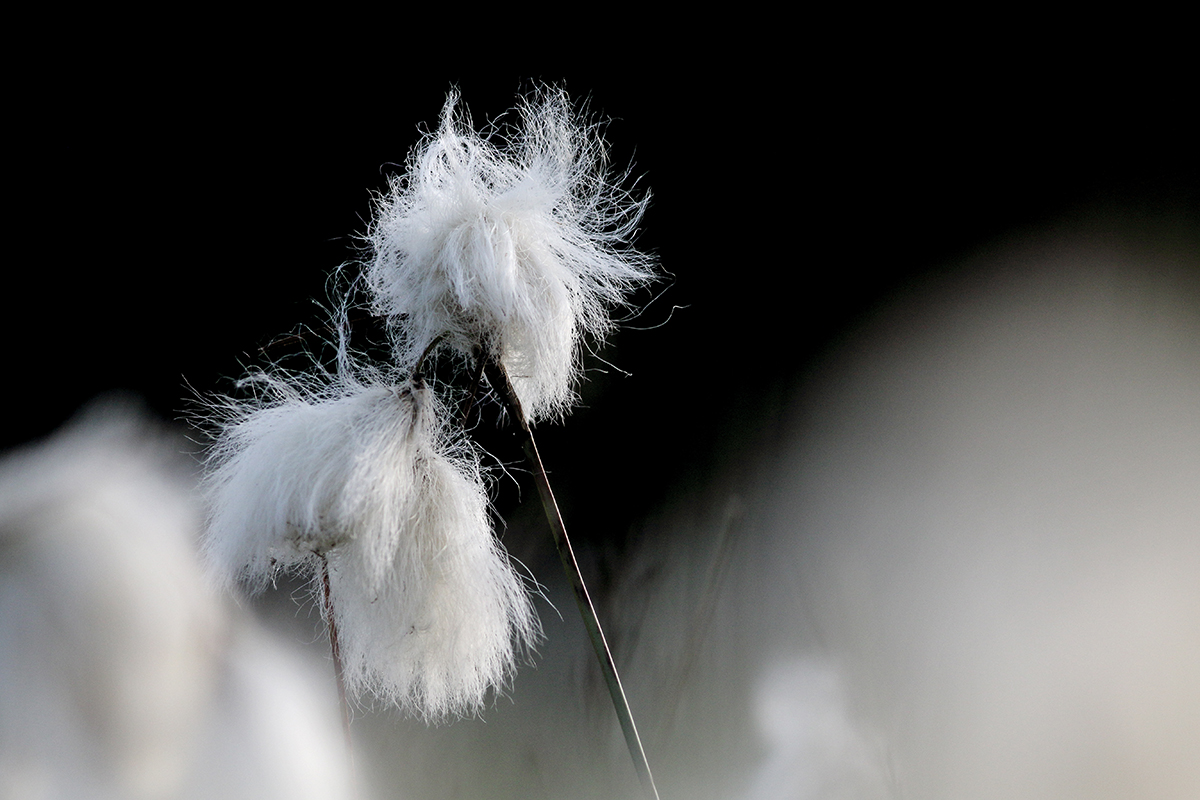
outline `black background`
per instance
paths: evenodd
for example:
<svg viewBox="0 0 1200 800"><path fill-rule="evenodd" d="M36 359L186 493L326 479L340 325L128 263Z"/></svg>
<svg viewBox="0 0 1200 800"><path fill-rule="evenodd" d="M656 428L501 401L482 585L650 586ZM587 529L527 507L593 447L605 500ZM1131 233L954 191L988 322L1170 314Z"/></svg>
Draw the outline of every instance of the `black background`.
<svg viewBox="0 0 1200 800"><path fill-rule="evenodd" d="M320 20L104 19L37 22L22 33L29 48L10 77L8 257L5 282L5 448L46 435L99 393L131 391L164 420L183 416L191 392L225 391L277 336L320 320L329 271L353 257L372 204L455 85L478 123L497 117L534 81L557 82L605 118L615 166L630 164L654 195L639 241L671 276L652 305L603 352L627 377L593 360L582 407L563 425L542 425L539 439L565 506L586 492L589 511L573 522L581 535L620 537L668 484L715 455L713 441L736 433L738 420L771 412L798 371L852 321L891 291L1027 227L1081 218L1134 220L1200 230L1193 57L1161 37L1176 27L1164 20L1142 33L1116 25L1104 35L1071 27L1040 37L942 19L945 33L900 35L885 21L872 30L805 19L778 30L771 20L726 25L721 19L654 31L596 20L596 41L555 38L508 19L474 40L457 29L466 10L447 8L437 21L363 18L348 26Z"/></svg>

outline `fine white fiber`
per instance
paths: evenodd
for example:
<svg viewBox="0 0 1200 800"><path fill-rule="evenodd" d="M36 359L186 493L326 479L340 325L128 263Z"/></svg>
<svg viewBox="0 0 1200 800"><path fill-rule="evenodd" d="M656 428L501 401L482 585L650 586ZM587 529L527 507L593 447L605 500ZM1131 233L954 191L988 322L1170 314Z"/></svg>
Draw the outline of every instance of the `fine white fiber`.
<svg viewBox="0 0 1200 800"><path fill-rule="evenodd" d="M499 357L511 376L529 420L563 414L574 400L574 384L580 373L582 336L601 338L613 329L609 308L623 303L633 289L654 279L651 258L629 247L649 198L636 199L613 179L606 164L606 146L595 124L580 120L563 90L543 89L522 100L518 108L520 127L506 133L477 134L454 91L447 98L436 133L428 134L410 156L405 176L392 178L388 194L380 198L367 237L373 254L365 272L376 308L391 321L397 360L402 367L410 367L437 338L465 353L479 346Z"/></svg>
<svg viewBox="0 0 1200 800"><path fill-rule="evenodd" d="M493 535L476 451L441 425L437 399L431 390L413 380L398 386L342 379L322 390L281 379L262 378L272 398L263 405L245 408L229 419L212 452L208 482L210 514L205 551L228 582L239 578L259 590L281 570L314 571L323 556L328 565L333 613L341 645L348 688L357 695L371 694L428 720L479 709L488 688L503 683L513 671L517 653L538 638L539 625L522 582Z"/></svg>

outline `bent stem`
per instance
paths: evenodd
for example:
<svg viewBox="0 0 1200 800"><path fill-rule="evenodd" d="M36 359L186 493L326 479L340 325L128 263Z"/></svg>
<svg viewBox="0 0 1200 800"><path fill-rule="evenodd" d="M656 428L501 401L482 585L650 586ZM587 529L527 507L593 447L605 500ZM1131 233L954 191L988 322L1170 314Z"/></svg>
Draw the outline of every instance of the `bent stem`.
<svg viewBox="0 0 1200 800"><path fill-rule="evenodd" d="M525 453L532 469L545 512L565 571L571 583L579 610L601 667L635 770L648 798L658 800L659 796L612 656L584 582L532 433L519 400L503 366L498 360L485 355L482 359L489 383L497 392L521 432Z"/></svg>

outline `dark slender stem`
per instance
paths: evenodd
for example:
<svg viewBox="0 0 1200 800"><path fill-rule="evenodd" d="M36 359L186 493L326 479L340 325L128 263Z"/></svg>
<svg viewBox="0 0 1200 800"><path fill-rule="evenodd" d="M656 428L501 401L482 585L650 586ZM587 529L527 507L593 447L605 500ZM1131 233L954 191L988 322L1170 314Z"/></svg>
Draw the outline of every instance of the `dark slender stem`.
<svg viewBox="0 0 1200 800"><path fill-rule="evenodd" d="M468 396L464 406L462 421L464 428L469 420L470 414L473 409L478 391L483 375L485 363L485 359L482 355L480 348L475 348L473 355L475 362L472 379Z"/></svg>
<svg viewBox="0 0 1200 800"><path fill-rule="evenodd" d="M441 342L443 337L439 335L432 340L421 353L413 367L412 373L414 382L421 383L423 379L422 371L425 361Z"/></svg>
<svg viewBox="0 0 1200 800"><path fill-rule="evenodd" d="M524 449L534 475L545 512L565 571L571 583L581 615L596 654L636 771L648 798L658 800L658 793L612 656L584 582L532 433L519 400L504 368L498 361L485 355L483 359L489 382L498 393L523 436Z"/></svg>
<svg viewBox="0 0 1200 800"><path fill-rule="evenodd" d="M348 754L352 754L352 748L350 726L351 722L344 675L344 668L341 652L336 621L332 604L330 579L327 559L321 554L320 559L320 570L323 592L323 610L327 623L331 647L331 651L341 710L344 735Z"/></svg>

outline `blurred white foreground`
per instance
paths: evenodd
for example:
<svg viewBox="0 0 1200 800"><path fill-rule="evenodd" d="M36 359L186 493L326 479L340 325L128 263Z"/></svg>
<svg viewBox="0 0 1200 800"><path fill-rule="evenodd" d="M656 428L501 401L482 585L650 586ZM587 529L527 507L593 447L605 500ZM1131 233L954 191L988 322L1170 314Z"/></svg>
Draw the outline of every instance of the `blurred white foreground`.
<svg viewBox="0 0 1200 800"><path fill-rule="evenodd" d="M153 424L121 407L92 412L44 444L9 454L0 464L0 794L5 800L299 798L348 798L350 783L332 693L319 690L297 658L206 586L193 548L197 525L190 483L169 451L176 442L153 430Z"/></svg>

